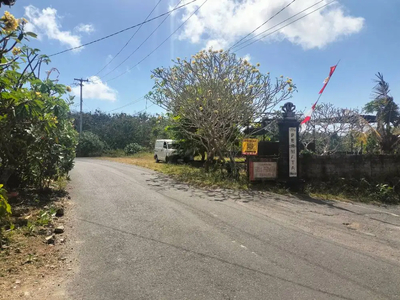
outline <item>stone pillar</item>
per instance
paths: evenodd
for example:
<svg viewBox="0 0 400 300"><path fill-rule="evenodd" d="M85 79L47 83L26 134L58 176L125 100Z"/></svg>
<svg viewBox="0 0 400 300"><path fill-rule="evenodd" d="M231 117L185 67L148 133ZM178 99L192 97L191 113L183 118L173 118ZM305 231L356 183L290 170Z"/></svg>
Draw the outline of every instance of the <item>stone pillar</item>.
<svg viewBox="0 0 400 300"><path fill-rule="evenodd" d="M278 179L285 182L290 183L297 183L299 178L299 126L300 122L297 121L295 117L295 112L296 106L289 102L282 107L283 113L283 118L278 122L279 130L279 148L278 171Z"/></svg>

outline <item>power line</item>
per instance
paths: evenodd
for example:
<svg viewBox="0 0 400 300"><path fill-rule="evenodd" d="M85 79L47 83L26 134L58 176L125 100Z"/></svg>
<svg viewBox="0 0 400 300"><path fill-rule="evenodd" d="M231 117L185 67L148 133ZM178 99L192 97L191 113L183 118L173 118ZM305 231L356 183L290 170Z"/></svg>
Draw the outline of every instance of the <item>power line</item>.
<svg viewBox="0 0 400 300"><path fill-rule="evenodd" d="M102 77L106 77L117 69L123 64L139 50L147 40L151 39L150 38L162 25L170 16L172 14L170 14L166 16L162 21L153 31L130 55L117 66ZM176 5L178 6L184 0L182 0Z"/></svg>
<svg viewBox="0 0 400 300"><path fill-rule="evenodd" d="M146 111L147 111L147 109L155 105L153 102L151 105L150 105L146 108L145 109L135 113L135 115L141 114L142 113Z"/></svg>
<svg viewBox="0 0 400 300"><path fill-rule="evenodd" d="M248 44L234 51L239 51L255 43L256 42L261 40L268 36L269 36L292 24L300 20L321 9L337 1L338 0L334 0L318 8L291 22L275 30ZM282 22L281 23L285 22L289 19L286 20Z"/></svg>
<svg viewBox="0 0 400 300"><path fill-rule="evenodd" d="M135 65L124 72L115 77L108 80L105 82L109 82L114 80L129 72L129 71L133 69L150 56L156 51L166 42L181 28L189 21L189 19L195 15L208 1L209 0L205 0L186 20L171 34L160 44L151 52L145 57Z"/></svg>
<svg viewBox="0 0 400 300"><path fill-rule="evenodd" d="M192 1L175 8L167 12L157 16L148 20L129 27L114 33L106 36L87 43L71 48L52 54L47 57L52 57L58 55L71 51L76 50L89 45L96 43L114 36L129 30L158 19L175 11L186 6L195 2L199 0L192 0Z"/></svg>
<svg viewBox="0 0 400 300"><path fill-rule="evenodd" d="M266 24L271 20L274 18L291 5L297 0L293 0L293 1L289 3L281 9L278 12L273 15L266 21L251 32L249 33L233 45L228 49L228 51L232 48L234 47L245 39L260 28Z"/></svg>
<svg viewBox="0 0 400 300"><path fill-rule="evenodd" d="M306 8L292 16L277 24L271 27L256 35L250 38L245 41L240 42L236 43L236 47L235 45L230 48L233 48L238 47L241 45L243 45L248 42L255 39L257 37L284 23L290 20L304 12L317 5L321 3L321 2L325 2L325 0L322 0Z"/></svg>
<svg viewBox="0 0 400 300"><path fill-rule="evenodd" d="M130 42L136 35L140 30L144 24L143 22L130 38L126 43L112 59L99 71L95 74L97 75L101 72L109 65L110 65L113 60L117 57L118 57L121 52L127 47ZM158 2L151 11L148 15L144 21L145 22L148 20L151 15L161 2L163 0L159 0Z"/></svg>
<svg viewBox="0 0 400 300"><path fill-rule="evenodd" d="M143 100L145 96L143 96L137 99L133 102L120 107L109 111L106 113L110 113L115 111L126 107L132 105L136 104Z"/></svg>

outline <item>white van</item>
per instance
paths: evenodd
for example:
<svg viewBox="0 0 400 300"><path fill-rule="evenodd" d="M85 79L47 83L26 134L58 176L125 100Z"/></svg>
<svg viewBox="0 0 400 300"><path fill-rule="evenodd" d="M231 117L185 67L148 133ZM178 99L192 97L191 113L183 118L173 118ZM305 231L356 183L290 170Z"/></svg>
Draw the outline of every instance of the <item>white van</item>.
<svg viewBox="0 0 400 300"><path fill-rule="evenodd" d="M177 153L178 145L176 141L172 140L156 140L154 152L154 158L157 163L161 161L167 162L172 160L172 157L177 155Z"/></svg>

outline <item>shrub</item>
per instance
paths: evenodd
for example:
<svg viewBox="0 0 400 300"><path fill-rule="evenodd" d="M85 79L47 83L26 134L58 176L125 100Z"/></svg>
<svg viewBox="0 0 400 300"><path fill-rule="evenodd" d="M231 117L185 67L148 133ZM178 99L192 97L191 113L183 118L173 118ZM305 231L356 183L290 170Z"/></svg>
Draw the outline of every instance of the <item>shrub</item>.
<svg viewBox="0 0 400 300"><path fill-rule="evenodd" d="M126 155L132 155L140 152L144 150L144 147L136 143L131 143L126 146L124 150Z"/></svg>
<svg viewBox="0 0 400 300"><path fill-rule="evenodd" d="M123 157L125 155L125 151L121 149L114 149L116 150L110 149L112 150L108 149L104 151L103 150L103 155L101 156L110 157Z"/></svg>
<svg viewBox="0 0 400 300"><path fill-rule="evenodd" d="M105 148L105 143L95 134L91 132L82 132L77 148L77 156L82 157L88 157L101 156L102 153Z"/></svg>
<svg viewBox="0 0 400 300"><path fill-rule="evenodd" d="M11 214L11 207L8 203L7 198L7 193L5 189L3 188L3 184L0 184L0 226L4 220Z"/></svg>

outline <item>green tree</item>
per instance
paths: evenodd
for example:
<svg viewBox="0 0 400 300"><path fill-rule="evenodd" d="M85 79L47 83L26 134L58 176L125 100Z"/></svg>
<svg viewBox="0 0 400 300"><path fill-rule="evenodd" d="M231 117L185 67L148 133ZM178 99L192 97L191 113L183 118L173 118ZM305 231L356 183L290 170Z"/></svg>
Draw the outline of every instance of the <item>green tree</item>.
<svg viewBox="0 0 400 300"><path fill-rule="evenodd" d="M390 94L389 84L384 79L383 74L378 72L377 76L376 84L373 90L374 99L366 104L364 108L366 113L376 113L377 127L377 131L379 135L381 151L386 154L393 153L395 147L398 142L398 136L393 133L393 129L399 125L400 119L400 114L398 105L394 102L394 98Z"/></svg>
<svg viewBox="0 0 400 300"><path fill-rule="evenodd" d="M95 134L91 132L87 131L87 132L83 131L79 140L79 143L77 149L77 156L82 157L86 157L101 156L105 147L106 147L104 142Z"/></svg>
<svg viewBox="0 0 400 300"><path fill-rule="evenodd" d="M10 13L6 12L0 20L0 130L0 181L9 186L30 186L41 188L48 186L50 181L66 174L73 166L73 160L75 156L76 134L69 116L69 106L74 98L62 99L69 88L49 80L40 80L40 70L43 64L47 64L51 61L44 55L40 55L38 49L32 49L27 46L17 47L29 37L37 37L34 33L25 31L26 19L17 20Z"/></svg>
<svg viewBox="0 0 400 300"><path fill-rule="evenodd" d="M125 113L109 114L97 110L94 112L83 113L83 131L89 131L97 135L107 146L107 148L115 150L118 149L123 149L129 144L136 143L148 149L154 147L153 128L158 127L157 118L146 113L142 113L137 115L130 115ZM72 116L75 120L75 128L79 127L79 113L73 113ZM160 131L164 131L163 127Z"/></svg>

